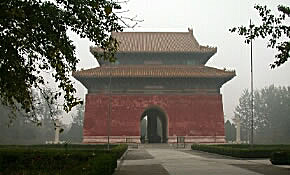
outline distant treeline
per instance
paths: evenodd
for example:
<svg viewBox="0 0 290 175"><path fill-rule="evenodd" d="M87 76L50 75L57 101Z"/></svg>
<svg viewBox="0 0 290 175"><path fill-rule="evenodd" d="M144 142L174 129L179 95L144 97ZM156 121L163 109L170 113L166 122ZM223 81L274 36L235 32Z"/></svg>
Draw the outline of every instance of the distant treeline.
<svg viewBox="0 0 290 175"><path fill-rule="evenodd" d="M47 141L54 141L55 129L54 123L52 119L48 109L44 108L45 109L40 111L39 118L39 124L32 122L19 113L16 113L16 118L14 119L9 118L9 114L12 112L6 107L0 104L0 144L43 144ZM68 126L65 125L61 127L65 130L60 134L60 140L65 141L69 143L81 143L82 139L82 125L84 108L82 104L81 106L77 106L77 113L72 116L73 122ZM61 112L57 115L61 116Z"/></svg>
<svg viewBox="0 0 290 175"><path fill-rule="evenodd" d="M273 85L262 89L254 91L254 117L254 143L263 144L283 144L290 143L290 87L276 87ZM241 121L241 141L249 141L251 136L251 94L248 89L245 89L240 97L239 102L234 111L235 117L239 117ZM227 141L231 141L235 140L235 129L233 124L228 121L225 124L225 129L226 137Z"/></svg>

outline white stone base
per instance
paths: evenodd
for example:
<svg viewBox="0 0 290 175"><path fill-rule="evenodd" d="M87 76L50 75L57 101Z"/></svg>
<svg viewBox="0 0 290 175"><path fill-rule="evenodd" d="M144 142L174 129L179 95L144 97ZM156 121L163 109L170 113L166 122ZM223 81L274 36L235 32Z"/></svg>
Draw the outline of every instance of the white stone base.
<svg viewBox="0 0 290 175"><path fill-rule="evenodd" d="M141 143L140 138L140 136L110 136L109 138L109 142L113 144L116 143ZM108 141L108 137L106 136L84 136L83 139L83 143L98 143L102 144L103 143L107 143Z"/></svg>
<svg viewBox="0 0 290 175"><path fill-rule="evenodd" d="M225 143L225 136L184 136L185 138L185 143ZM177 136L169 136L168 139L168 143L177 143Z"/></svg>
<svg viewBox="0 0 290 175"><path fill-rule="evenodd" d="M184 136L185 138L185 143L225 143L225 136ZM109 142L113 144L120 143L141 143L140 138L140 136L110 136L109 138ZM83 143L102 144L103 144L108 142L108 137L106 136L84 136L83 141ZM177 136L169 136L168 139L168 144L177 143Z"/></svg>

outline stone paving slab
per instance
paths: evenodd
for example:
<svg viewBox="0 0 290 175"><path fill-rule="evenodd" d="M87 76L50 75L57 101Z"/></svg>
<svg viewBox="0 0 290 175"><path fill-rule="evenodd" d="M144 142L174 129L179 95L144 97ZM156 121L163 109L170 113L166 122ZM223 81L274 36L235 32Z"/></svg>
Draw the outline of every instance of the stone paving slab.
<svg viewBox="0 0 290 175"><path fill-rule="evenodd" d="M115 173L114 175L170 175L162 165L158 164L152 164L150 165L132 165L122 166L120 170Z"/></svg>
<svg viewBox="0 0 290 175"><path fill-rule="evenodd" d="M217 175L260 175L260 174L252 171L227 164L222 161L224 159L217 159L215 160L208 158L203 157L200 155L189 154L181 151L173 150L161 150L147 150L154 158L160 161L161 165L168 171L170 175L212 175L210 174Z"/></svg>
<svg viewBox="0 0 290 175"><path fill-rule="evenodd" d="M194 155L198 155L204 158L209 158L211 159L207 161L216 161L216 159L222 159L223 163L224 163L238 167L245 169L252 170L250 171L261 173L267 175L273 175L277 174L282 175L290 175L290 166L288 165L273 165L270 161L269 159L253 159L237 158L211 153L193 150L187 150L182 152L188 153Z"/></svg>
<svg viewBox="0 0 290 175"><path fill-rule="evenodd" d="M245 169L255 172L265 175L290 175L290 166L289 169L285 168L277 167L272 165L256 164L231 164L234 166Z"/></svg>
<svg viewBox="0 0 290 175"><path fill-rule="evenodd" d="M134 150L128 150L126 157L125 156L124 160L142 160L149 159L153 159L153 156L148 153L145 149L136 149Z"/></svg>
<svg viewBox="0 0 290 175"><path fill-rule="evenodd" d="M152 174L163 175L224 175L290 175L290 166L282 167L277 166L273 165L267 159L255 160L236 159L234 158L210 153L200 152L189 150L165 149L162 147L161 149L155 148L143 148L139 149L129 150L126 156L124 161L120 167L118 171L116 171L114 175L150 175Z"/></svg>
<svg viewBox="0 0 290 175"><path fill-rule="evenodd" d="M227 156L217 154L209 153L200 151L192 150L181 150L182 152L197 156L204 157L202 158L215 159L237 159L229 156Z"/></svg>

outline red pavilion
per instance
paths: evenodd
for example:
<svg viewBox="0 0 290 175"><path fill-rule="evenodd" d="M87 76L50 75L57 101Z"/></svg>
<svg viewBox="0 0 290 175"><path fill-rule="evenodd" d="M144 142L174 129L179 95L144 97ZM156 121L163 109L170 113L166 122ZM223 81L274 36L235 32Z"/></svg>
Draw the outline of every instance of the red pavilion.
<svg viewBox="0 0 290 175"><path fill-rule="evenodd" d="M176 143L178 135L184 137L186 143L221 143L225 142L224 128L224 118L222 98L220 90L223 84L232 79L235 75L235 71L227 71L205 66L208 60L217 52L217 48L213 47L201 46L194 37L191 29L187 32L128 32L112 33L112 35L119 43L119 48L116 55L117 61L113 63L106 62L102 60L98 60L100 67L74 72L73 76L83 84L88 90L86 98L83 132L83 143L106 143L109 135L110 143L119 143L126 142L129 137L130 142L169 143ZM98 48L91 48L91 53L98 52Z"/></svg>

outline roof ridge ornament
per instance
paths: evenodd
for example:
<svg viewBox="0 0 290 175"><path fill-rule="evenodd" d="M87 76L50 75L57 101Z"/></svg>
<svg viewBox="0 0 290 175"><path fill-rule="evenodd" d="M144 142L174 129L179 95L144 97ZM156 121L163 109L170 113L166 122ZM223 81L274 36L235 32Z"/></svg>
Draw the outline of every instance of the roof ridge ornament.
<svg viewBox="0 0 290 175"><path fill-rule="evenodd" d="M189 27L188 30L188 31L193 37L193 28Z"/></svg>

